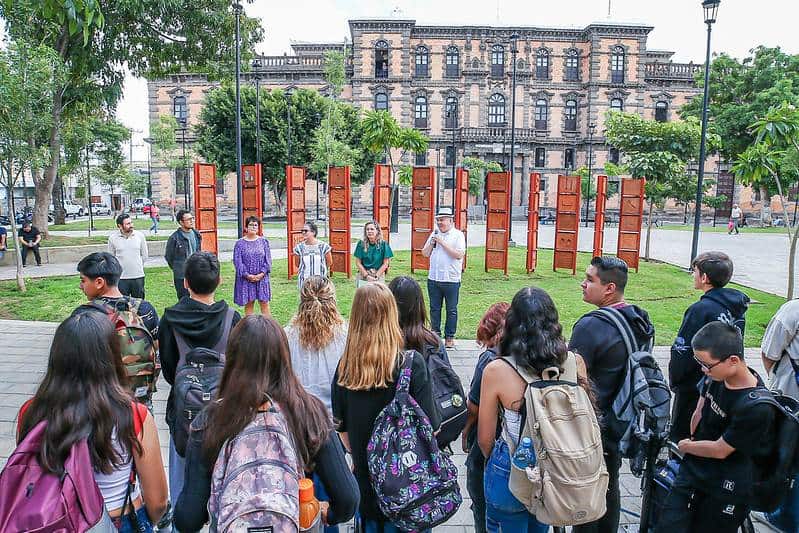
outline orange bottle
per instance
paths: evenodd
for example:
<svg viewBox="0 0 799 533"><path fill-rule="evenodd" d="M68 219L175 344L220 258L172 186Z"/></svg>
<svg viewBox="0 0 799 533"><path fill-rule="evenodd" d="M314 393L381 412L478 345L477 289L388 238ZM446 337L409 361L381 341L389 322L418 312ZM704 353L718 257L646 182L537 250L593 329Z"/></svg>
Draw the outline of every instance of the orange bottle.
<svg viewBox="0 0 799 533"><path fill-rule="evenodd" d="M307 478L303 478L299 480L299 492L300 512L299 516L300 526L300 531L305 532L321 532L322 530L320 503L315 497L313 481Z"/></svg>

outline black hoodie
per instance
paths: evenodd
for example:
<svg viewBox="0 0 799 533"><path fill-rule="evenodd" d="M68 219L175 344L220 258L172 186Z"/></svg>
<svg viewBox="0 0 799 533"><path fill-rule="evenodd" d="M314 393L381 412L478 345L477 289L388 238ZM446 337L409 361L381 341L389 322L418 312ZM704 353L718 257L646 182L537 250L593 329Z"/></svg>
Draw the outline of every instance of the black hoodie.
<svg viewBox="0 0 799 533"><path fill-rule="evenodd" d="M676 338L671 348L669 367L669 377L670 385L673 391L687 390L696 391L696 387L703 375L700 367L693 357L692 340L697 331L709 322L722 321L736 325L740 329L742 336L745 332L745 316L750 300L747 295L735 289L725 288L714 288L709 290L695 303L690 306L685 312L681 326Z"/></svg>
<svg viewBox="0 0 799 533"><path fill-rule="evenodd" d="M163 376L170 386L174 385L176 369L179 359L179 355L174 333L178 332L183 336L190 347L200 347L211 348L219 341L224 329L223 321L226 317L229 306L225 301L218 301L210 306L185 296L175 305L166 309L160 323L159 330L159 349ZM166 414L167 421L171 421L173 406L173 398L171 390L167 403ZM241 319L240 314L236 311L233 315L232 328Z"/></svg>
<svg viewBox="0 0 799 533"><path fill-rule="evenodd" d="M625 375L624 370L629 355L620 333L614 324L601 317L588 313L579 319L574 326L569 343L569 350L581 355L586 365L588 376L591 381L597 397L597 406L603 415L608 411ZM612 306L626 318L640 346L648 344L654 337L655 330L646 311L635 305L626 304L622 306Z"/></svg>

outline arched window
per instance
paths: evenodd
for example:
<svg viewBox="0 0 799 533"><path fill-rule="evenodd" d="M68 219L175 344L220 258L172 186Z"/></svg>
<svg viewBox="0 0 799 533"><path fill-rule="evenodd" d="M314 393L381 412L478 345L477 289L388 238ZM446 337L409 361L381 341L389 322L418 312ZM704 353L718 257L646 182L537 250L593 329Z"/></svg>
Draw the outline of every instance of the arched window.
<svg viewBox="0 0 799 533"><path fill-rule="evenodd" d="M389 52L389 46L387 41L383 40L378 40L375 45L374 56L375 78L388 78Z"/></svg>
<svg viewBox="0 0 799 533"><path fill-rule="evenodd" d="M417 46L415 53L415 75L418 77L424 77L428 76L429 72L429 49L425 46Z"/></svg>
<svg viewBox="0 0 799 533"><path fill-rule="evenodd" d="M178 123L179 126L185 128L187 124L188 113L187 100L185 96L180 95L173 98L173 114Z"/></svg>
<svg viewBox="0 0 799 533"><path fill-rule="evenodd" d="M536 58L536 79L549 79L549 51L542 48L537 51Z"/></svg>
<svg viewBox="0 0 799 533"><path fill-rule="evenodd" d="M472 69L474 69L476 70L480 68L480 60L476 58L474 58L471 63L472 67Z"/></svg>
<svg viewBox="0 0 799 533"><path fill-rule="evenodd" d="M456 46L449 46L446 51L446 55L445 59L446 63L446 68L445 75L448 77L459 77L459 52Z"/></svg>
<svg viewBox="0 0 799 533"><path fill-rule="evenodd" d="M388 110L388 97L386 93L382 91L375 93L374 100L374 110Z"/></svg>
<svg viewBox="0 0 799 533"><path fill-rule="evenodd" d="M621 46L614 46L611 52L611 83L625 83L625 49Z"/></svg>
<svg viewBox="0 0 799 533"><path fill-rule="evenodd" d="M535 104L534 115L534 125L535 129L540 130L546 130L548 125L548 103L545 99L541 98L536 100Z"/></svg>
<svg viewBox="0 0 799 533"><path fill-rule="evenodd" d="M414 127L424 129L428 127L428 108L427 97L424 95L419 95L415 97L414 106L415 120Z"/></svg>
<svg viewBox="0 0 799 533"><path fill-rule="evenodd" d="M575 49L569 49L566 53L564 64L565 68L564 75L564 81L579 81L579 52Z"/></svg>
<svg viewBox="0 0 799 533"><path fill-rule="evenodd" d="M610 102L610 110L613 111L619 111L619 112L623 111L623 100L620 98L613 98Z"/></svg>
<svg viewBox="0 0 799 533"><path fill-rule="evenodd" d="M659 122L668 122L668 103L665 101L657 101L655 108L655 120Z"/></svg>
<svg viewBox="0 0 799 533"><path fill-rule="evenodd" d="M505 118L505 98L502 94L495 93L489 97L488 118L488 123L493 126L504 125L506 121Z"/></svg>
<svg viewBox="0 0 799 533"><path fill-rule="evenodd" d="M445 120L446 118L445 127L448 129L453 129L458 127L458 105L457 98L453 95L451 95L446 98L445 107Z"/></svg>
<svg viewBox="0 0 799 533"><path fill-rule="evenodd" d="M504 75L505 51L503 45L493 45L491 53L491 76L496 77L503 77Z"/></svg>
<svg viewBox="0 0 799 533"><path fill-rule="evenodd" d="M565 107L564 116L565 120L564 125L564 129L567 131L577 131L577 101L573 99L570 99L565 102Z"/></svg>

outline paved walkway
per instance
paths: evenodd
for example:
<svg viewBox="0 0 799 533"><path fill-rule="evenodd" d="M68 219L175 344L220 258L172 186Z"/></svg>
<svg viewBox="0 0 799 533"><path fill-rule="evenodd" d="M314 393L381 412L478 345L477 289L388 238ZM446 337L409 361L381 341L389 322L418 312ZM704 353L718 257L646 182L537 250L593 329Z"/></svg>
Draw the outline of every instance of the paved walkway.
<svg viewBox="0 0 799 533"><path fill-rule="evenodd" d="M17 412L22 403L34 393L46 369L47 358L54 330L57 324L42 322L0 321L0 346L4 346L4 354L0 361L0 468L4 465L14 448ZM464 454L460 450L460 446L454 446L456 453L454 457L458 469L464 502L455 516L446 525L435 528L435 532L450 533L461 533L474 531L465 480ZM479 352L476 342L458 340L456 349L450 352L450 358L454 369L458 372L464 385L468 386ZM635 513L640 512L640 480L632 476L625 463L622 471L621 482L622 508ZM169 386L161 379L159 383L159 389L154 398L154 409L165 464L168 464L168 432L164 419L165 407ZM637 531L637 517L623 512L621 516L623 526L619 531ZM762 365L756 349L748 349L746 356L750 364L762 374ZM657 347L655 353L662 369L667 372L668 347Z"/></svg>

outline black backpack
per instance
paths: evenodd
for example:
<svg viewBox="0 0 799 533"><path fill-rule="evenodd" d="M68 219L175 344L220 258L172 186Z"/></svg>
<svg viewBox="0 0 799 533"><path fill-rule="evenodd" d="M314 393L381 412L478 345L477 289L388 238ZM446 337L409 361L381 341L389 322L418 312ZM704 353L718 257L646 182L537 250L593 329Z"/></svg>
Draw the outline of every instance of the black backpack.
<svg viewBox="0 0 799 533"><path fill-rule="evenodd" d="M225 317L225 323L222 335L213 348L198 347L191 348L180 333L175 332L179 356L173 388L175 414L170 430L176 450L181 457L185 456L190 426L193 420L209 402L215 399L224 368L225 358L225 350L235 311L229 307Z"/></svg>
<svg viewBox="0 0 799 533"><path fill-rule="evenodd" d="M428 346L426 352L426 361L431 381L432 395L440 417L441 423L439 431L436 437L439 447L443 449L457 439L465 428L467 417L467 410L465 393L459 377L452 368L442 343L437 346Z"/></svg>
<svg viewBox="0 0 799 533"><path fill-rule="evenodd" d="M785 499L795 477L799 471L799 401L763 387L759 387L749 393L748 404L768 404L776 409L774 438L769 453L761 457L754 457L755 477L747 503L753 510L769 513L775 511Z"/></svg>

